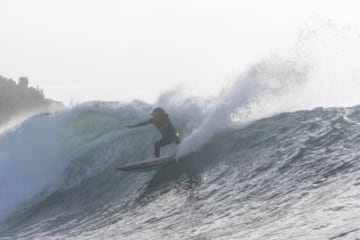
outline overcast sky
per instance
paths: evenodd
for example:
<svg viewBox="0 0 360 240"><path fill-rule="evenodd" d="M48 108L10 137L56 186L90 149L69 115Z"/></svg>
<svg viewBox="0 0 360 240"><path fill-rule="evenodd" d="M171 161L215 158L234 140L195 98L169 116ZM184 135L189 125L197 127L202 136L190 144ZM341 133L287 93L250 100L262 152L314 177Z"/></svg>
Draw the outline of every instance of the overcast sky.
<svg viewBox="0 0 360 240"><path fill-rule="evenodd" d="M271 54L285 50L293 45L301 28L317 19L332 19L337 22L358 26L360 21L358 1L308 0L133 0L0 0L0 75L16 79L21 76L29 77L31 85L39 85L48 97L69 103L71 99L75 101L98 100L119 100L142 99L152 102L162 92L175 86L183 84L191 86L191 90L200 94L214 92L227 81L235 77L251 64Z"/></svg>

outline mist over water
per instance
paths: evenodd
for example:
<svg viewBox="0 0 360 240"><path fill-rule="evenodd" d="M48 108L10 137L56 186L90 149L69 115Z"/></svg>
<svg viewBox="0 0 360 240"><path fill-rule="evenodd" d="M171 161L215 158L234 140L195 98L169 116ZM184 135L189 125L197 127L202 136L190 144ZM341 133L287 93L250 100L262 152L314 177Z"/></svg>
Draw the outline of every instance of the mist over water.
<svg viewBox="0 0 360 240"><path fill-rule="evenodd" d="M225 84L217 96L208 97L192 95L178 89L167 91L152 105L135 101L131 103L115 103L97 102L82 104L52 115L35 117L26 121L21 125L0 135L0 193L1 239L92 239L96 238L115 239L156 239L160 238L185 239L334 239L338 236L359 237L359 218L354 212L360 205L358 194L359 178L359 126L360 79L359 34L354 29L329 23L306 28L299 35L298 41L288 54L274 54L253 64L238 77ZM176 151L181 168L173 166L150 173L136 174L114 171L115 166L145 159L153 154L153 142L161 136L152 128L147 127L130 131L124 126L147 118L150 111L156 105L166 109L183 140L176 150L174 145L162 149L162 155L169 155Z"/></svg>
<svg viewBox="0 0 360 240"><path fill-rule="evenodd" d="M338 26L330 22L314 27L305 28L300 34L293 51L285 56L279 56L273 55L252 66L243 74L223 88L218 98L212 102L209 113L203 122L179 148L179 157L196 150L208 139L231 126L241 126L255 120L283 112L288 112L321 107L343 107L357 105L360 101L360 97L358 93L360 89L360 72L359 67L360 37L359 32L349 27Z"/></svg>

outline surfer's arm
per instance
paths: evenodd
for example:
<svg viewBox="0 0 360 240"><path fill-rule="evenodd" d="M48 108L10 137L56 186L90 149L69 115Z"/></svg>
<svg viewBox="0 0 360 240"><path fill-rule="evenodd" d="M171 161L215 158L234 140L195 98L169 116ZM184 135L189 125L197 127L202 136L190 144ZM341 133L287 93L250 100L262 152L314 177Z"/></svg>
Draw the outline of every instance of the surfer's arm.
<svg viewBox="0 0 360 240"><path fill-rule="evenodd" d="M147 121L144 121L134 125L130 125L126 127L128 128L133 128L140 127L145 125L152 124L153 123L152 119L148 119Z"/></svg>

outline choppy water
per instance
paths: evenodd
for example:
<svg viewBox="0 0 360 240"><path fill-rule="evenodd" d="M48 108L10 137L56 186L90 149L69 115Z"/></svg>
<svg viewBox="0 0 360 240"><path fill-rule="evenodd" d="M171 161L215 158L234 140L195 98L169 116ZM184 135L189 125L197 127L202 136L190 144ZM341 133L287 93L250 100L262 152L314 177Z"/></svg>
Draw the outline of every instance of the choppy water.
<svg viewBox="0 0 360 240"><path fill-rule="evenodd" d="M113 170L117 165L141 160L152 154L152 142L159 137L153 128L147 127L131 131L123 127L126 123L146 117L150 107L133 104L113 107L106 104L92 104L50 116L43 116L31 119L18 128L1 136L1 207L2 225L1 239L360 239L360 153L360 107L318 109L280 114L254 121L242 127L232 127L217 132L198 149L180 158L180 165L169 166L151 173L126 173ZM181 133L185 133L189 126L175 114L175 120ZM171 154L176 146L166 147L164 154Z"/></svg>

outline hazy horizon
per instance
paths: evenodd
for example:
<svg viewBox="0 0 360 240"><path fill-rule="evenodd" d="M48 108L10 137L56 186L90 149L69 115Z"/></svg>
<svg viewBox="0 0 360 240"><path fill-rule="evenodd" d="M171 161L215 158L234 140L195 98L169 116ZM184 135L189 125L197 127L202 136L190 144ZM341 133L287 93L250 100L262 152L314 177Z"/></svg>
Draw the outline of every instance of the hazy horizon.
<svg viewBox="0 0 360 240"><path fill-rule="evenodd" d="M195 0L189 1L159 0L151 1L143 0L121 1L112 0L100 1L91 0L63 1L29 0L2 0L0 4L2 11L0 18L0 28L3 35L0 39L0 75L15 79L22 76L28 77L32 86L38 85L44 90L46 97L62 101L67 104L71 101L80 102L90 100L121 100L140 99L152 102L163 92L177 86L186 85L190 91L200 94L216 93L228 80L236 77L252 64L269 55L285 51L294 45L298 35L305 26L319 20L330 21L358 28L360 21L356 1L288 1L283 0L259 1L245 1Z"/></svg>

